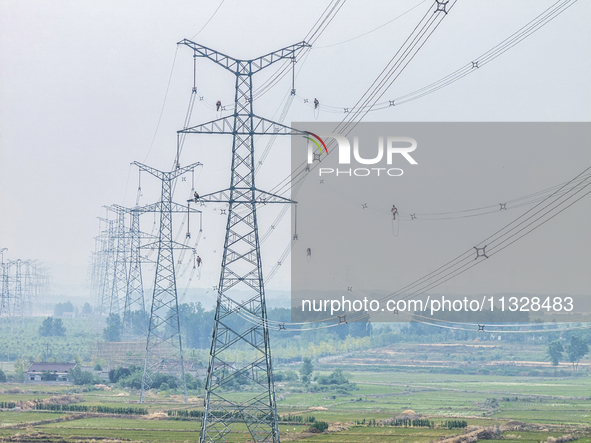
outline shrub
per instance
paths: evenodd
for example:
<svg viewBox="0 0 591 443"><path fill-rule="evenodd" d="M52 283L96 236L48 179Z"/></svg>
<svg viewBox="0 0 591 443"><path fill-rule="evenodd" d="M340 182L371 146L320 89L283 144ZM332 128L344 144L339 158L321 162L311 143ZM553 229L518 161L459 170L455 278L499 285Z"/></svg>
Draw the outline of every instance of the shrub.
<svg viewBox="0 0 591 443"><path fill-rule="evenodd" d="M69 378L73 381L75 385L86 385L98 383L102 381L92 373L88 371L83 371L77 366L69 372Z"/></svg>
<svg viewBox="0 0 591 443"><path fill-rule="evenodd" d="M313 432L323 432L328 429L329 426L327 422L321 421L316 421L316 422L311 425L310 424L309 430Z"/></svg>
<svg viewBox="0 0 591 443"><path fill-rule="evenodd" d="M112 383L117 383L122 377L126 377L132 374L129 368L125 368L120 366L118 367L110 370L108 376L109 374L109 381Z"/></svg>

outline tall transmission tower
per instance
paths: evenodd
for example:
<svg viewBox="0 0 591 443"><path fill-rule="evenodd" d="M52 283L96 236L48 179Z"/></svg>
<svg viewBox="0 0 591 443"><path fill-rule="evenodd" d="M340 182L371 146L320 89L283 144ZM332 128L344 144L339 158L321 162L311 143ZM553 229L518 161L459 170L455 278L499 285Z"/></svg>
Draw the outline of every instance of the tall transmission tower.
<svg viewBox="0 0 591 443"><path fill-rule="evenodd" d="M127 339L139 335L144 337L147 333L146 315L141 265L142 264L140 247L141 239L143 235L140 230L140 216L144 211L140 207L129 208L117 205L113 205L107 208L117 214L117 246L110 314L115 313L122 318L123 336ZM126 214L132 216L129 231L124 226L124 220ZM132 312L139 311L140 315L134 318ZM124 267L120 265L123 260Z"/></svg>
<svg viewBox="0 0 591 443"><path fill-rule="evenodd" d="M123 314L126 300L129 274L127 268L128 237L125 227L125 208L117 207L106 207L116 213L115 228L115 236L114 243L116 246L114 253L114 268L109 313L119 315Z"/></svg>
<svg viewBox="0 0 591 443"><path fill-rule="evenodd" d="M124 309L123 324L124 335L136 335L136 332L141 331L141 336L147 333L147 325L145 322L145 304L142 274L140 242L141 242L140 219L141 213L137 210L131 210L131 216L130 239L130 261L129 272ZM140 324L136 324L137 322L131 313L138 310L141 313Z"/></svg>
<svg viewBox="0 0 591 443"><path fill-rule="evenodd" d="M23 298L22 266L22 261L19 259L9 262L9 263L15 267L14 284L14 296L12 297L13 303L13 316L24 316L25 306Z"/></svg>
<svg viewBox="0 0 591 443"><path fill-rule="evenodd" d="M8 249L3 247L0 251L0 258L2 277L1 285L0 290L0 316L4 315L8 315L9 303L9 267L8 263L4 263L4 252Z"/></svg>
<svg viewBox="0 0 591 443"><path fill-rule="evenodd" d="M129 274L127 280L127 287L122 317L123 325L123 334L126 338L137 336L139 331L145 331L138 335L147 335L148 324L142 324L143 320L143 316L137 316L134 318L133 312L138 310L141 314L145 312L145 303L143 285L141 248L158 248L158 243L152 243L151 245L141 246L142 239L157 239L158 237L141 232L140 227L140 215L147 213L161 213L163 205L161 201L153 204L128 208L117 205L112 205L115 211L120 212L129 213L131 217L131 223L129 231L126 234L129 240ZM177 203L171 202L170 207L171 213L201 213L201 211L183 206ZM183 248L188 248L184 244Z"/></svg>
<svg viewBox="0 0 591 443"><path fill-rule="evenodd" d="M288 59L295 63L296 53L309 46L305 41L250 60L239 60L186 39L178 43L193 49L194 57L208 58L236 76L235 91L235 106L233 115L182 130L177 133L233 134L231 179L230 188L200 197L202 202L223 202L229 204L227 223L216 308L200 439L201 443L224 442L237 421L246 423L252 439L257 442L280 442L272 368L256 209L258 203L293 203L288 199L257 189L255 185L254 135L293 135L301 132L253 114L252 75L276 62ZM245 379L249 385L249 397L232 395L228 390L239 379ZM232 361L234 352L240 349L253 358L239 367ZM245 285L249 294L244 300L235 300L233 290ZM244 321L243 313L252 318L251 322Z"/></svg>
<svg viewBox="0 0 591 443"><path fill-rule="evenodd" d="M21 317L32 316L35 304L39 296L41 290L49 292L48 280L45 269L35 260L20 260L22 259L4 261L3 253L7 248L0 249L1 261L0 304L0 316Z"/></svg>
<svg viewBox="0 0 591 443"><path fill-rule="evenodd" d="M99 254L98 266L101 268L99 272L100 278L98 292L97 309L99 318L109 313L111 301L111 297L113 285L114 265L115 261L114 258L116 233L115 228L115 220L100 218L98 219L106 224L106 229L99 234L99 240L101 247Z"/></svg>
<svg viewBox="0 0 591 443"><path fill-rule="evenodd" d="M159 234L154 246L158 250L155 278L148 331L144 369L141 388L140 403L144 400L145 392L150 389L154 380L154 375L158 373L168 373L177 377L178 387L182 390L185 403L188 402L185 377L185 371L182 348L173 250L178 247L185 248L187 246L173 242L172 221L173 206L172 197L172 188L174 180L185 173L191 171L202 163L196 163L183 167L178 167L170 172L160 171L137 162L133 162L137 166L162 181L161 201L159 202L160 222Z"/></svg>

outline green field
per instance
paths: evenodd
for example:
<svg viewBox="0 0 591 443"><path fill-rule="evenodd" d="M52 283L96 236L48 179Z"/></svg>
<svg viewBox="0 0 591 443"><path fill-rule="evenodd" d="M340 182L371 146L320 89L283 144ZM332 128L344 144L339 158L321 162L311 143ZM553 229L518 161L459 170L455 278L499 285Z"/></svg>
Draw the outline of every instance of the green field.
<svg viewBox="0 0 591 443"><path fill-rule="evenodd" d="M337 339L309 334L309 339L275 341L274 355L279 357L274 369L283 377L275 386L282 441L305 440L311 442L433 442L486 428L500 430L497 434L487 436L489 441L545 443L555 443L552 439L571 434L578 442L591 443L591 361L588 356L580 361L578 371L564 361L554 369L546 358L547 343L527 341L480 342L472 338L454 341L442 335L419 341L419 336L393 342L400 333L376 330L372 337ZM190 393L188 406L174 389L149 391L143 404L139 404L139 391L121 383L104 382L106 390L87 385L18 384L17 368L22 371L31 362L40 358L36 353L28 353L41 343L36 331L40 320L36 320L20 334L9 334L10 340L0 343L0 349L17 349L21 344L24 354L18 359L2 364L8 377L8 382L0 384L0 402L15 403L16 409L0 411L0 441L77 442L104 440L113 441L170 442L198 441L201 422L199 418L179 419L165 412L176 410L202 410L204 392L196 385ZM91 333L82 322L67 321L68 335L55 345L62 360L78 354L84 366L91 367L98 362L106 366L107 359L92 358ZM40 411L34 404L46 404L75 406L147 409L148 415L99 414L94 412ZM298 380L302 356L313 357L313 383L305 384ZM237 423L227 437L227 442L251 442L245 423ZM427 421L429 427L389 426L391 421L410 417ZM329 430L312 434L306 420L311 416L330 425ZM227 395L237 402L250 398L249 386L245 385L237 392ZM337 369L346 380L344 384L330 385L320 381L329 378ZM206 359L206 351L190 349L186 354L196 362ZM451 421L465 422L469 428L448 429L445 423ZM9 333L8 324L0 320L0 332ZM289 415L302 418L288 421ZM563 438L558 443L574 440Z"/></svg>
<svg viewBox="0 0 591 443"><path fill-rule="evenodd" d="M591 443L591 377L546 378L540 377L489 376L465 374L442 374L397 372L357 370L344 360L350 382L356 383L356 388L346 393L326 392L308 392L298 383L277 383L278 413L282 416L289 414L306 417L312 415L319 421L331 423L330 431L312 435L304 423L280 424L280 432L284 441L304 439L309 442L429 442L463 433L462 429L381 426L379 421L399 416L404 410L410 410L438 425L449 419L464 419L471 426L503 428L505 423L517 420L528 425L518 430L505 430L497 440L507 442L538 442L574 432L578 432L580 442ZM0 441L27 438L36 441L89 441L96 439L179 442L198 440L200 419L186 420L136 418L95 414L77 414L65 412L42 412L0 411ZM73 386L50 386L19 384L3 384L0 401L26 401L49 398L82 390ZM80 405L120 407L124 406L140 407L137 393L115 388L111 391L76 392ZM191 405L184 405L177 397L160 392L150 396L144 405L151 413L177 409L201 409L202 398L191 397ZM227 439L228 443L250 441L244 424L237 424ZM369 423L374 419L378 425L372 427L361 423ZM237 398L249 396L247 392L236 394ZM327 374L337 364L330 368L317 374Z"/></svg>

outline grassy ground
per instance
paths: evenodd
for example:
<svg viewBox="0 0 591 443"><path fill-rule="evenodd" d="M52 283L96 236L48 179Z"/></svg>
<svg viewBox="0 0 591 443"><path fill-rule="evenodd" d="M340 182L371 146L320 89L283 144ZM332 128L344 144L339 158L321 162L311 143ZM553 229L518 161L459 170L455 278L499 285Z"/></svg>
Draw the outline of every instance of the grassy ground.
<svg viewBox="0 0 591 443"><path fill-rule="evenodd" d="M531 376L522 371L520 376L474 373L474 362L458 362L458 355L449 354L445 347L424 346L420 354L413 354L413 363L404 370L390 363L393 358L403 362L404 357L387 349L353 354L326 362L315 362L315 372L320 375L329 373L336 368L341 368L356 388L348 391L310 392L298 383L277 383L278 411L280 415L313 416L332 425L328 433L316 434L307 433L308 427L301 423L280 425L281 440L288 441L304 439L308 442L382 442L425 443L460 434L463 430L434 428L412 428L379 426L380 420L396 417L406 410L411 410L438 425L447 420L462 419L472 426L503 428L508 422L519 421L530 425L505 430L497 440L506 443L545 442L550 438L579 431L579 443L591 443L591 378L585 369L576 377ZM0 411L0 441L9 441L19 434L21 441L89 441L93 439L108 439L153 442L180 442L197 440L201 420L152 419L49 412ZM80 396L80 405L117 407L126 406L147 408L150 414L175 409L201 410L202 395L190 395L190 405L183 404L179 395L151 392L146 403L140 405L137 393L122 389L83 392L80 387L19 384L0 384L0 401L22 402L68 394ZM528 365L535 368L541 353L539 348L520 345L504 349L503 358L530 358ZM250 440L244 424L237 424L225 440L238 443ZM436 365L460 369L459 373L431 372ZM378 426L356 425L364 419L366 423L375 420ZM250 394L242 392L235 395L236 399L245 398ZM287 365L279 369L299 369Z"/></svg>

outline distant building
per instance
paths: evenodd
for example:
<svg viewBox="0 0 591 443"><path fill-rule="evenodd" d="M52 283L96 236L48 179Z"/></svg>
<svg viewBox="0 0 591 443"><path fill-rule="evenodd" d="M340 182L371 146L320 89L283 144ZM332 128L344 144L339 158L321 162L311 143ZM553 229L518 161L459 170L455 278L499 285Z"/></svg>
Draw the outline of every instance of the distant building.
<svg viewBox="0 0 591 443"><path fill-rule="evenodd" d="M30 365L26 373L25 382L29 383L32 382L53 381L64 382L68 381L67 377L69 371L76 367L77 363L63 363L41 362L35 362Z"/></svg>

